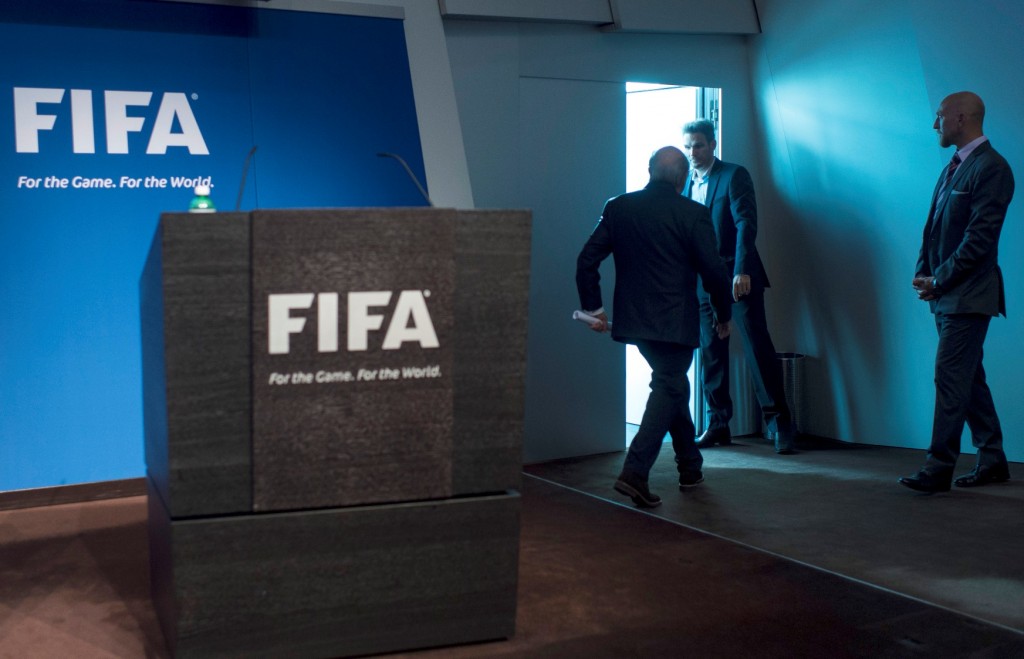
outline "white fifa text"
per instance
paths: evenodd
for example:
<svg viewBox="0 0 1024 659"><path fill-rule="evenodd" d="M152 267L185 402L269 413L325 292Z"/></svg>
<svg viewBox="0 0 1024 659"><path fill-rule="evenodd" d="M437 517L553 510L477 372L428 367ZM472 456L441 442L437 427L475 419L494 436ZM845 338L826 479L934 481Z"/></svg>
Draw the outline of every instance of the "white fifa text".
<svg viewBox="0 0 1024 659"><path fill-rule="evenodd" d="M66 112L70 117L72 152L78 154L96 154L96 133L94 115L93 90L70 89L68 106L64 104L66 89L49 88L14 87L14 112L17 153L40 153L40 132L53 130L58 119ZM179 92L165 92L161 97L155 118L150 126L146 154L163 156L170 147L186 147L191 155L208 155L209 151L187 96ZM103 91L103 111L106 139L106 154L129 154L129 133L144 133L146 118L129 114L129 108L148 108L155 93L147 91L108 91ZM181 131L175 131L176 124Z"/></svg>
<svg viewBox="0 0 1024 659"><path fill-rule="evenodd" d="M270 354L289 354L291 335L301 333L305 329L307 318L300 315L292 315L293 311L312 308L315 300L317 307L317 351L323 353L339 352L339 294L334 292L322 292L317 294L309 293L268 294L268 350ZM416 342L423 348L439 348L439 341L426 302L430 290L404 290L399 292L381 346L383 350L397 350L406 342ZM386 309L390 305L393 293L389 291L365 291L347 293L347 350L351 352L368 351L369 333L383 329L386 318L385 313L370 312L376 309Z"/></svg>

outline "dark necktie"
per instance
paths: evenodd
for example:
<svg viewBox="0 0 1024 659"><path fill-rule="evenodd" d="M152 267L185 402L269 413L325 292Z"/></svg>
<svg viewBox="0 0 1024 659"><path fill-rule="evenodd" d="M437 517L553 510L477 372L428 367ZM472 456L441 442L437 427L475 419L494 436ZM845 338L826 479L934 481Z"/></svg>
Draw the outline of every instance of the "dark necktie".
<svg viewBox="0 0 1024 659"><path fill-rule="evenodd" d="M952 179L957 169L962 161L957 151L951 159L942 181L942 184L935 198L935 202L933 206L934 212L938 211ZM933 268L937 266L937 253L932 260ZM932 245L935 250L938 246L938 240L933 240ZM933 226L933 231L937 228Z"/></svg>
<svg viewBox="0 0 1024 659"><path fill-rule="evenodd" d="M962 161L958 153L954 153L954 154L948 166L945 179L944 186L948 186L956 170Z"/></svg>
<svg viewBox="0 0 1024 659"><path fill-rule="evenodd" d="M946 191L957 169L962 162L958 153L955 152L947 168L939 194L937 198L941 199L943 195Z"/></svg>

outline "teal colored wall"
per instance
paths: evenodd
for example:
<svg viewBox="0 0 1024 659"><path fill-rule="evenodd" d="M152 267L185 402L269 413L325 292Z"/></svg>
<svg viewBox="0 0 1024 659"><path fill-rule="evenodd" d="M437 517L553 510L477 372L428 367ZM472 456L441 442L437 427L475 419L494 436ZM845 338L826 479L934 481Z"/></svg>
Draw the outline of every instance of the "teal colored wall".
<svg viewBox="0 0 1024 659"><path fill-rule="evenodd" d="M910 288L933 186L953 149L940 150L932 125L937 105L946 94L966 89L979 93L988 106L984 132L1024 178L1024 130L1018 117L1024 98L1018 63L1024 60L1019 28L1024 22L1024 5L991 0L963 3L946 0L895 0L867 3L857 0L758 0L763 33L750 39L751 73L759 135L761 214L772 227L760 243L773 277L770 310L776 341L805 353L806 431L847 441L926 448L930 435L934 391L932 366L937 341L932 316ZM1007 217L1000 246L1009 318L993 320L987 342L985 364L1006 437L1009 459L1024 460L1024 410L1015 401L1024 357L1018 347L1024 328L1024 267L1016 256L1024 246L1024 202L1019 191Z"/></svg>

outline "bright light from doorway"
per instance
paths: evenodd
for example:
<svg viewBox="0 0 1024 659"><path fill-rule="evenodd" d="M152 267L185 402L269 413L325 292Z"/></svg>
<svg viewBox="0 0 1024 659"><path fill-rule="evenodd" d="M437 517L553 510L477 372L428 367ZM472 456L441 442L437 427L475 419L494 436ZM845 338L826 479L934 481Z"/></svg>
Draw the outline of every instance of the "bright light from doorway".
<svg viewBox="0 0 1024 659"><path fill-rule="evenodd" d="M627 158L626 169L626 191L642 189L648 182L648 162L653 151L665 146L682 147L682 125L699 117L698 99L700 88L630 82L626 84ZM641 421L649 392L650 368L634 345L626 345L626 400L627 446ZM698 407L696 402L694 376L697 368L696 362L689 372L691 395L691 412L696 422Z"/></svg>
<svg viewBox="0 0 1024 659"><path fill-rule="evenodd" d="M648 161L654 151L664 146L682 147L682 125L697 118L697 97L699 88L639 83L626 83L627 149L627 171L626 190L631 191L643 188L648 180Z"/></svg>

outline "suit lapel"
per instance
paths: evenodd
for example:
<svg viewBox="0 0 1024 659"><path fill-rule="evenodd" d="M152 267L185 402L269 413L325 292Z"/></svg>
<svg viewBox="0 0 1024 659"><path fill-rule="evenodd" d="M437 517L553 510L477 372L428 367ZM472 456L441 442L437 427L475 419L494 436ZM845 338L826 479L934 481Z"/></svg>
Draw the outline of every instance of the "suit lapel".
<svg viewBox="0 0 1024 659"><path fill-rule="evenodd" d="M715 197L717 187L721 179L722 169L722 163L717 158L714 162L708 177L707 191L705 201L706 206L711 210Z"/></svg>
<svg viewBox="0 0 1024 659"><path fill-rule="evenodd" d="M939 196L938 196L941 190L945 174L945 169L940 176L934 188L928 216L928 226L932 226L934 218L938 209Z"/></svg>
<svg viewBox="0 0 1024 659"><path fill-rule="evenodd" d="M979 156L985 152L990 147L988 142L986 141L975 148L964 162L960 164L943 194L941 198L936 198L933 203L934 208L931 217L934 217L943 211L951 196L952 192L960 181L976 166ZM944 169L936 188L936 196L941 186L945 173Z"/></svg>

